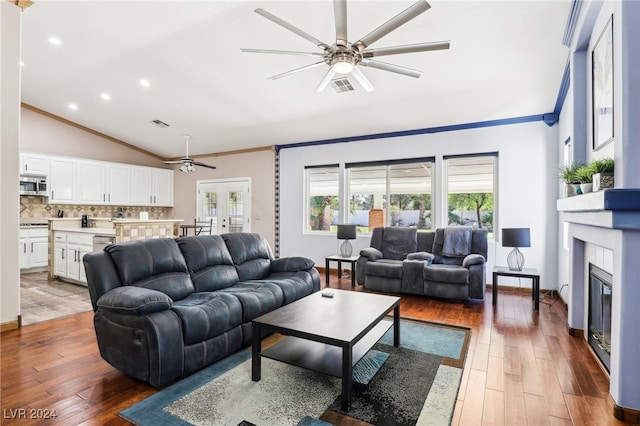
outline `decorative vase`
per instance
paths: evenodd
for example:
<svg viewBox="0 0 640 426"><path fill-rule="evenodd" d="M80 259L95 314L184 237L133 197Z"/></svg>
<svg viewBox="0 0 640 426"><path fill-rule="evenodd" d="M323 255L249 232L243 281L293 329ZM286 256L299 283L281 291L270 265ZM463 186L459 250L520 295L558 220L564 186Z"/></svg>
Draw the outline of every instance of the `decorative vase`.
<svg viewBox="0 0 640 426"><path fill-rule="evenodd" d="M598 191L603 189L612 188L614 187L614 173L598 173L593 175L593 191Z"/></svg>
<svg viewBox="0 0 640 426"><path fill-rule="evenodd" d="M571 197L577 195L578 195L577 189L579 188L579 185L566 183L565 186L565 196L567 197Z"/></svg>
<svg viewBox="0 0 640 426"><path fill-rule="evenodd" d="M582 194L592 192L593 186L593 184L591 183L581 183L579 186Z"/></svg>

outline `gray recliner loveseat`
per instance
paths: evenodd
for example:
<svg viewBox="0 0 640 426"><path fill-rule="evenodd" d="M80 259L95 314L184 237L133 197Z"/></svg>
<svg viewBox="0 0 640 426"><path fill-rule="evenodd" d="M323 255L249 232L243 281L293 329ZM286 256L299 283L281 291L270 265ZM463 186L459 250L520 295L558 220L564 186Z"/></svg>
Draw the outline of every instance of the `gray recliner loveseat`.
<svg viewBox="0 0 640 426"><path fill-rule="evenodd" d="M175 379L192 373L250 344L252 333L251 321L257 317L320 290L320 277L311 259L300 257L274 259L267 241L258 234L244 233L141 240L107 246L104 251L86 254L83 258L94 315L94 325L101 356L114 367L129 375L155 386L161 386Z"/></svg>
<svg viewBox="0 0 640 426"><path fill-rule="evenodd" d="M356 266L356 276L358 283L369 289L389 293L405 293L460 300L484 298L486 283L487 231L465 227L455 227L439 228L434 231L419 231L415 228L380 227L373 230L370 247L361 251Z"/></svg>

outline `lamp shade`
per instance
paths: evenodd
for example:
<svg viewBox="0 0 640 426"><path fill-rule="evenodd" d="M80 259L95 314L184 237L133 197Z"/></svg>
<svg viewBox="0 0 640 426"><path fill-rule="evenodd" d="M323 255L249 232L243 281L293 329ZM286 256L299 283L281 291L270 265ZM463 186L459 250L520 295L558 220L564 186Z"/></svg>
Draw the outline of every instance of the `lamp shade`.
<svg viewBox="0 0 640 426"><path fill-rule="evenodd" d="M348 224L337 224L337 239L341 240L345 240L356 239L356 225Z"/></svg>
<svg viewBox="0 0 640 426"><path fill-rule="evenodd" d="M530 228L502 228L502 247L530 247Z"/></svg>

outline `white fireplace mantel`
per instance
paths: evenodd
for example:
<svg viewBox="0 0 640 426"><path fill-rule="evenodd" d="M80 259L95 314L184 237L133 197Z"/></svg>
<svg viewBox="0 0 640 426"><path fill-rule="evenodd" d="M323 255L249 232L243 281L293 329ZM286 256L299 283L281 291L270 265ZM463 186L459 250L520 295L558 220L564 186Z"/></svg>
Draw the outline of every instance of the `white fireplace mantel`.
<svg viewBox="0 0 640 426"><path fill-rule="evenodd" d="M640 230L640 189L606 189L606 190L589 193L557 200L557 210L563 213L563 220L568 222L614 229L629 230Z"/></svg>

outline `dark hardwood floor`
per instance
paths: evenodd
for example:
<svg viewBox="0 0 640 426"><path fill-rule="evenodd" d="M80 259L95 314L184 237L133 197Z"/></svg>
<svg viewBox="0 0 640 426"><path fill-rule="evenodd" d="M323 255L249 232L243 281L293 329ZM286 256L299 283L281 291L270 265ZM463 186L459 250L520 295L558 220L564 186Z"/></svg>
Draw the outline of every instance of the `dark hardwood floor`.
<svg viewBox="0 0 640 426"><path fill-rule="evenodd" d="M530 292L501 289L497 306L492 308L490 287L483 301L464 303L445 302L421 297L402 296L401 313L405 317L471 327L472 336L452 425L624 425L613 417L612 408L608 401L608 378L599 366L583 339L569 336L567 330L567 314L561 301L545 298L538 313L533 310ZM92 311L28 326L1 334L1 392L2 424L120 425L129 423L117 416L119 411L157 392L155 388L123 375L100 358L93 329ZM330 287L350 289L350 279L339 279L333 274ZM39 418L54 410L57 417L49 420ZM356 286L356 291L362 291L362 286Z"/></svg>

